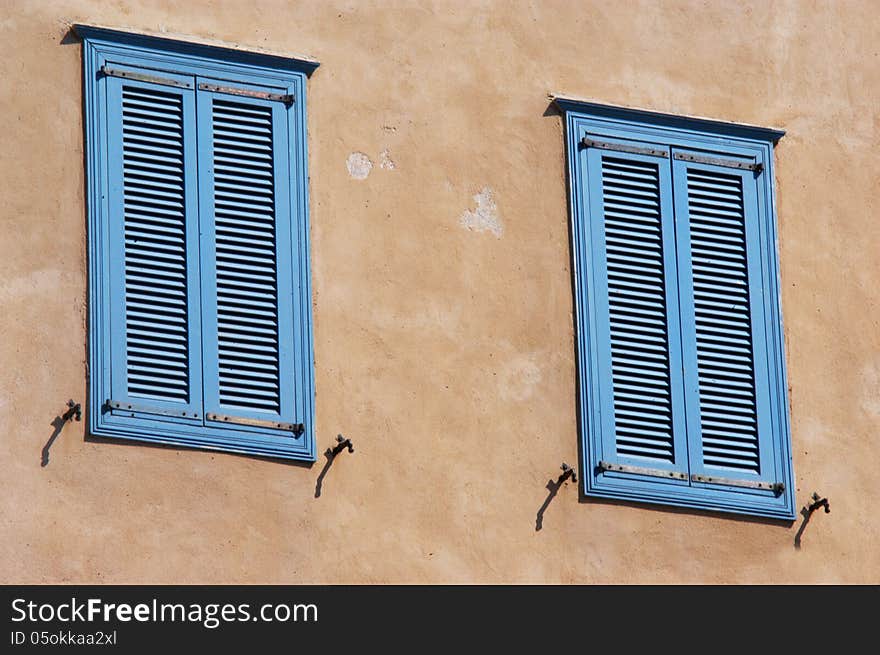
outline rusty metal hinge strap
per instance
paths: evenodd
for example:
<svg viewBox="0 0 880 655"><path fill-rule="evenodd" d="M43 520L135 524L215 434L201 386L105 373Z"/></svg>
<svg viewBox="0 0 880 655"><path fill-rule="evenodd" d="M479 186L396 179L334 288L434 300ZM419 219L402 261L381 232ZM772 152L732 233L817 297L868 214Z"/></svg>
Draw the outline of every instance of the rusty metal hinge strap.
<svg viewBox="0 0 880 655"><path fill-rule="evenodd" d="M782 483L776 483L748 480L742 480L693 474L690 477L693 482L732 486L773 491L774 493L781 494L784 490L786 486Z"/></svg>
<svg viewBox="0 0 880 655"><path fill-rule="evenodd" d="M669 154L667 149L662 149L609 142L595 140L585 136L580 143L585 147L590 147L598 149L645 155L668 158Z"/></svg>
<svg viewBox="0 0 880 655"><path fill-rule="evenodd" d="M677 160L713 165L744 170L750 170L759 173L763 170L763 164L759 162L752 162L701 155L687 153L675 152L672 157Z"/></svg>
<svg viewBox="0 0 880 655"><path fill-rule="evenodd" d="M199 83L198 89L207 91L241 96L273 101L279 101L289 107L294 101L294 94L282 94L259 91L234 87L229 87L206 83Z"/></svg>
<svg viewBox="0 0 880 655"><path fill-rule="evenodd" d="M666 470L627 465L619 465L604 461L598 462L598 468L603 471L629 473L662 478L682 480L688 480L687 473Z"/></svg>
<svg viewBox="0 0 880 655"><path fill-rule="evenodd" d="M105 65L101 67L100 72L106 76L122 78L137 81L146 82L181 88L193 88L193 83L169 78L165 78L158 75L153 75L145 73L123 70Z"/></svg>
<svg viewBox="0 0 880 655"><path fill-rule="evenodd" d="M176 417L193 418L198 418L199 414L195 412L180 411L135 404L107 399L104 404L105 411L112 410L117 410L127 412L138 412Z"/></svg>
<svg viewBox="0 0 880 655"><path fill-rule="evenodd" d="M217 413L206 413L206 420L211 421L261 427L272 428L291 432L298 437L304 432L304 426L301 422L296 424L269 420L216 414Z"/></svg>

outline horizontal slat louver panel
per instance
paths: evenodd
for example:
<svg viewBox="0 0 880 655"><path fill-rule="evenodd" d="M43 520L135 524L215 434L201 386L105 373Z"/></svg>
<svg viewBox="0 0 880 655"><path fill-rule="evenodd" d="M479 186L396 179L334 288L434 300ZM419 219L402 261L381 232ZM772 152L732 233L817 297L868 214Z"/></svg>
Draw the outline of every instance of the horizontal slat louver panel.
<svg viewBox="0 0 880 655"><path fill-rule="evenodd" d="M271 108L214 98L212 104L217 315L219 401L222 406L275 413L280 413L279 340L277 287L274 160Z"/></svg>
<svg viewBox="0 0 880 655"><path fill-rule="evenodd" d="M729 175L704 169L689 168L687 172L688 209L694 293L694 316L696 339L703 465L759 473L758 417L754 381L752 335L742 179L739 175Z"/></svg>
<svg viewBox="0 0 880 655"><path fill-rule="evenodd" d="M190 400L188 336L186 212L185 214L183 108L181 96L144 87L124 85L122 89L122 125L125 321L127 393L131 396L186 403Z"/></svg>
<svg viewBox="0 0 880 655"><path fill-rule="evenodd" d="M675 461L673 421L667 328L659 167L654 163L603 155L601 169L607 266L615 438L618 455L651 459L670 463Z"/></svg>

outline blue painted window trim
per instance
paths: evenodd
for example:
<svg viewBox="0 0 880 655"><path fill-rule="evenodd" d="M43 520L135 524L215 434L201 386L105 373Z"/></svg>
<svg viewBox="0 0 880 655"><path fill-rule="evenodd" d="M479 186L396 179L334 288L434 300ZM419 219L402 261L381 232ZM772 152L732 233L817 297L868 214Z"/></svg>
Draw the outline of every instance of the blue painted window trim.
<svg viewBox="0 0 880 655"><path fill-rule="evenodd" d="M314 62L134 34L78 24L74 29L83 39L87 185L89 283L89 430L94 435L308 461L315 461L314 406L314 365L311 304L306 127L306 77L319 65ZM289 259L291 293L286 301L280 297L279 307L287 313L294 332L280 335L279 346L283 355L293 360L292 410L296 423L303 423L304 432L297 436L260 426L208 423L202 416L181 417L108 408L106 401L111 398L112 353L110 271L119 268L118 258L111 255L109 202L107 78L99 71L104 64L150 70L164 78L182 75L191 80L213 81L250 88L259 87L294 96L294 101L285 112L275 112L274 125L286 127L288 150L275 155L289 173L274 183L290 206L290 246ZM187 175L196 184L197 170L188 168Z"/></svg>
<svg viewBox="0 0 880 655"><path fill-rule="evenodd" d="M773 173L773 148L784 133L778 130L615 107L557 96L554 101L564 111L573 242L573 267L577 337L579 415L584 493L588 496L637 501L790 520L795 517L795 499L780 292L780 281ZM758 208L757 225L751 225L760 247L760 283L766 351L766 376L756 373L757 382L769 386L769 409L765 417L769 428L759 432L763 466L768 466L775 481L785 484L782 493L735 486L709 484L603 470L598 464L615 456L608 452L608 435L604 434L602 421L612 409L600 399L600 389L611 373L599 367L601 339L597 340L596 303L590 291L597 252L590 242L591 221L602 220L589 212L590 181L587 171L587 150L580 142L588 133L592 139L657 145L670 151L681 149L749 158L764 165L757 177ZM668 158L670 172L675 160Z"/></svg>

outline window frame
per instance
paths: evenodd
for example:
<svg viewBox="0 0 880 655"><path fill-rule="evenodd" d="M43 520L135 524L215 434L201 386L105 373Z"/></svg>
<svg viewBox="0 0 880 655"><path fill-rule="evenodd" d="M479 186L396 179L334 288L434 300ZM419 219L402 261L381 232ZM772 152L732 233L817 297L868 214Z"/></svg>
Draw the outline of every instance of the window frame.
<svg viewBox="0 0 880 655"><path fill-rule="evenodd" d="M314 425L315 407L313 331L312 327L306 110L306 83L308 75L318 66L316 62L82 25L73 28L83 40L84 105L89 303L89 329L88 422L91 435L307 461L316 460ZM108 274L113 244L108 237L109 210L106 89L100 69L105 64L154 68L159 76L172 76L176 72L252 87L262 86L293 94L294 100L287 112L289 178L282 181L290 200L291 255L293 294L289 300L293 317L294 395L296 417L303 425L303 433L292 440L279 439L277 432L249 425L207 425L204 420L118 410L105 406L110 397L110 298ZM199 167L190 169L198 188L203 180Z"/></svg>
<svg viewBox="0 0 880 655"><path fill-rule="evenodd" d="M583 492L588 496L643 502L791 520L795 517L793 468L783 324L782 319L773 154L775 144L784 134L781 130L611 106L563 96L553 96L564 117L571 231L578 382L578 413ZM598 398L598 381L603 372L597 370L595 312L589 297L593 282L592 252L589 237L588 175L582 169L586 156L580 142L587 132L619 141L635 140L661 144L665 147L717 151L753 158L764 166L757 192L764 321L772 435L758 435L761 440L771 439L775 480L784 483L784 490L777 496L741 487L703 484L691 481L685 487L678 480L601 470L603 433L601 427L603 409ZM670 190L680 184L672 179ZM676 278L677 294L682 293Z"/></svg>

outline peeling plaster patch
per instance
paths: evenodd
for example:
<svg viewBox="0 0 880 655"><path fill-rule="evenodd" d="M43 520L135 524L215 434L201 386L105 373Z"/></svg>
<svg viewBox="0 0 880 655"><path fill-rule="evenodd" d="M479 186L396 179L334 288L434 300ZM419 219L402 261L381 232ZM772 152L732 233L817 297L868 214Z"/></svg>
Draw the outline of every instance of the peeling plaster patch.
<svg viewBox="0 0 880 655"><path fill-rule="evenodd" d="M479 193L473 196L476 206L475 210L467 210L460 216L460 223L466 229L479 232L489 231L497 238L501 238L503 229L498 217L497 205L494 200L492 188L484 187Z"/></svg>
<svg viewBox="0 0 880 655"><path fill-rule="evenodd" d="M349 155L346 163L350 176L354 179L361 180L366 179L370 173L373 166L373 163L367 155L361 152L354 152Z"/></svg>
<svg viewBox="0 0 880 655"><path fill-rule="evenodd" d="M387 170L394 170L396 166L395 162L391 159L389 150L385 148L380 154L380 168Z"/></svg>

